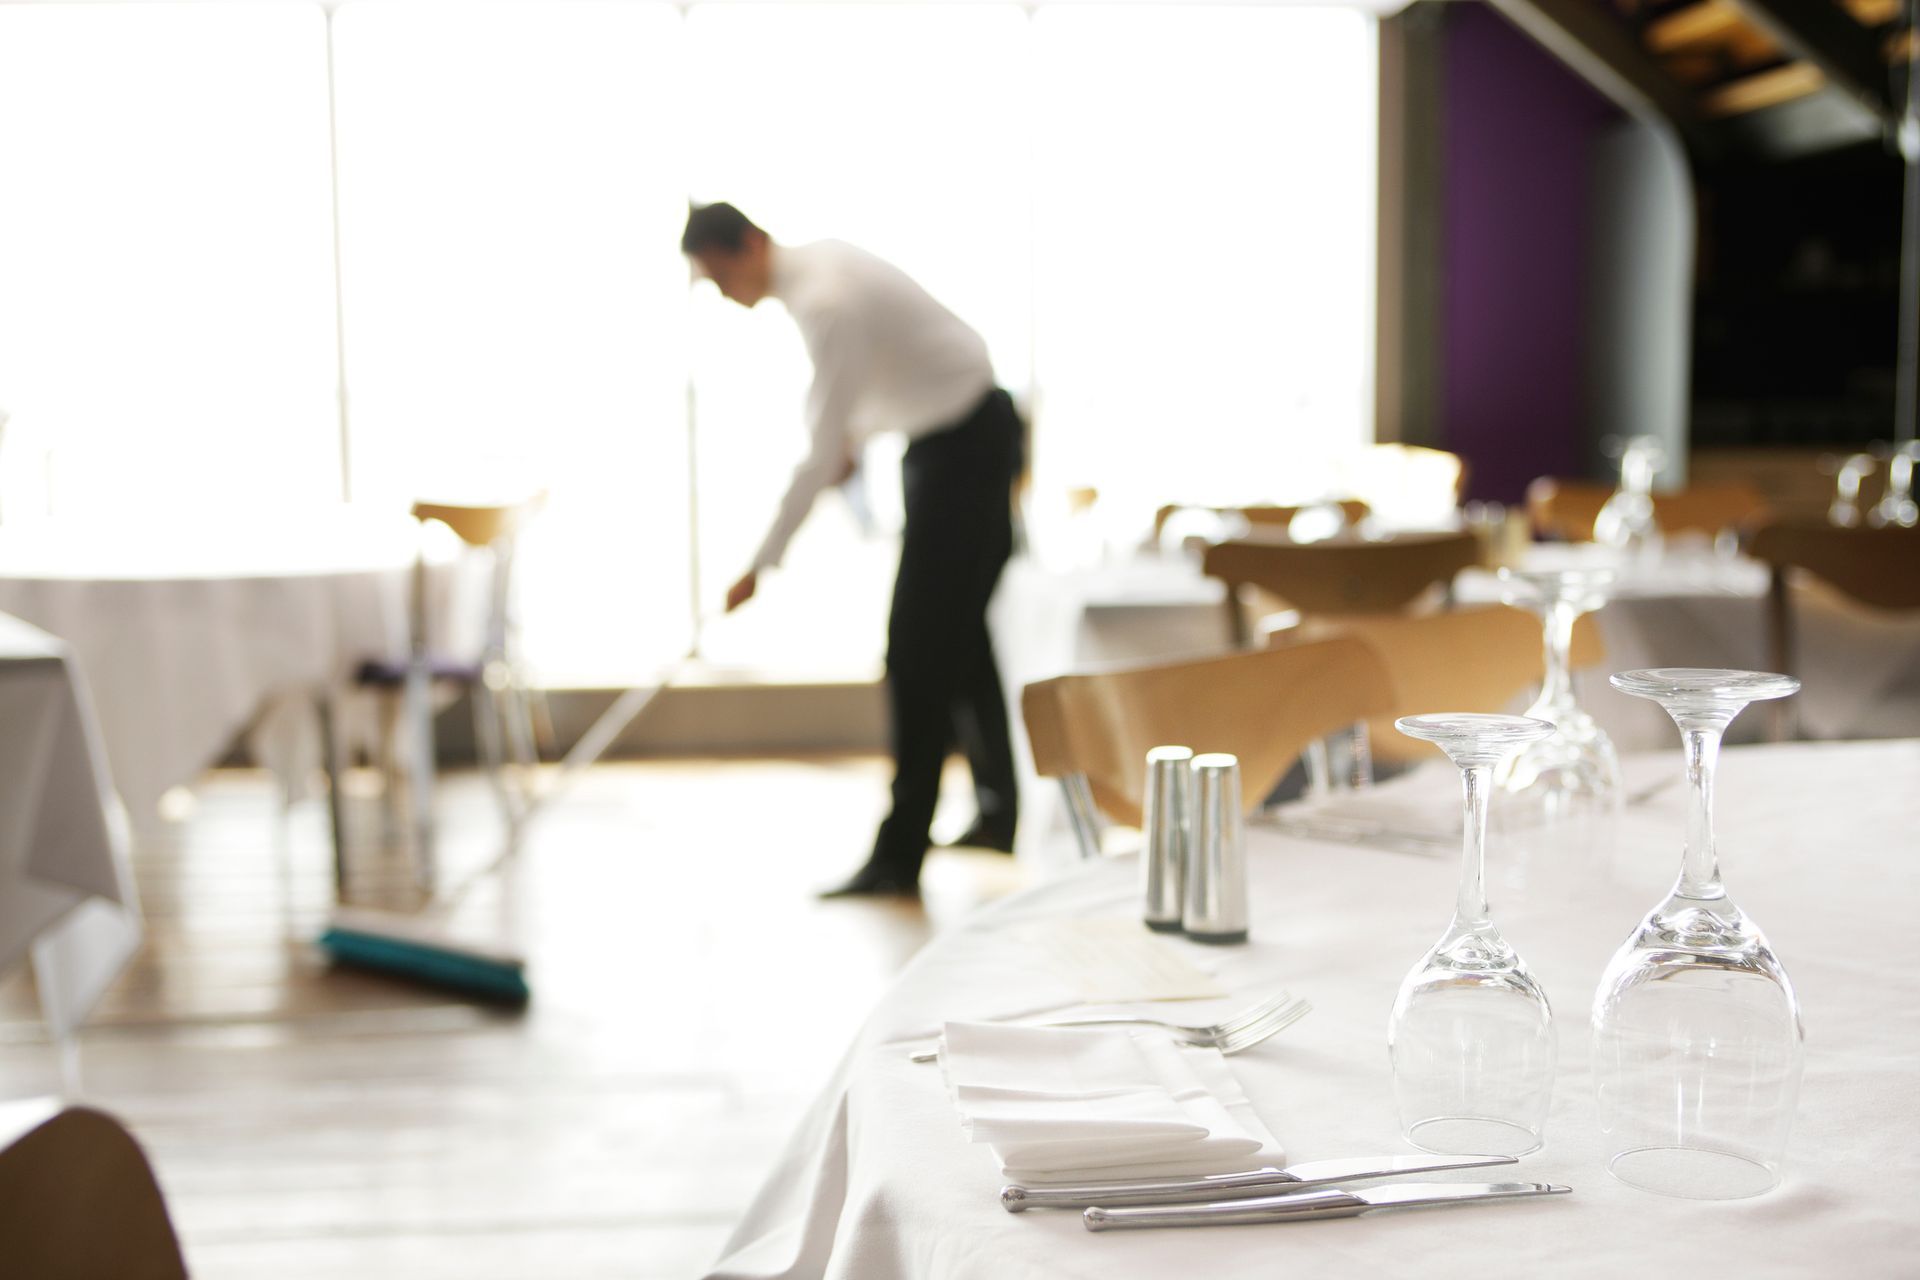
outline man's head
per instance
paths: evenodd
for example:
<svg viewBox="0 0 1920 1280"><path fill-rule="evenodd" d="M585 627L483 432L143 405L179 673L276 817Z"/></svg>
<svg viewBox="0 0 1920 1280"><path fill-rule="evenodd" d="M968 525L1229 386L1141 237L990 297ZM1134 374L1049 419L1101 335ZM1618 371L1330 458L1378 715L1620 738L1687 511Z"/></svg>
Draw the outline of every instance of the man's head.
<svg viewBox="0 0 1920 1280"><path fill-rule="evenodd" d="M722 202L691 207L681 244L682 251L695 262L697 273L713 280L722 295L743 306L752 307L768 295L771 285L771 239L733 205Z"/></svg>

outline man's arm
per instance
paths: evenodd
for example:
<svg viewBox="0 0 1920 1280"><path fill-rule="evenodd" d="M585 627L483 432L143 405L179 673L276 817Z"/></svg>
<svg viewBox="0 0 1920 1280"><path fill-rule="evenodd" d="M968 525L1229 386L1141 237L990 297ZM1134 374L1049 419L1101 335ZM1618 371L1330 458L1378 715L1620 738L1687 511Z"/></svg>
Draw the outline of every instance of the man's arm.
<svg viewBox="0 0 1920 1280"><path fill-rule="evenodd" d="M748 571L728 592L729 612L753 596L759 571L779 564L790 541L822 490L847 478L855 464L848 422L861 387L869 351L857 317L842 307L802 326L815 372L806 403L811 442L807 457L795 468L775 518Z"/></svg>

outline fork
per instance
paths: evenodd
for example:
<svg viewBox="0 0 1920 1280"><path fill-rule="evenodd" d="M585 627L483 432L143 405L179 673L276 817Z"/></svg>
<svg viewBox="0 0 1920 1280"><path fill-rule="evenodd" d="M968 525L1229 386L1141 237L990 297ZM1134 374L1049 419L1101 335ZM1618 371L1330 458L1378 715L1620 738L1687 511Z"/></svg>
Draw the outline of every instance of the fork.
<svg viewBox="0 0 1920 1280"><path fill-rule="evenodd" d="M1260 1002L1218 1023L1199 1025L1176 1024L1139 1016L1076 1017L1021 1024L1040 1027L1059 1028L1116 1025L1149 1027L1167 1031L1180 1043L1217 1049L1224 1055L1232 1055L1258 1044L1300 1019L1313 1009L1309 1002L1282 991L1278 996ZM938 1059L937 1049L911 1054L912 1062L928 1062Z"/></svg>

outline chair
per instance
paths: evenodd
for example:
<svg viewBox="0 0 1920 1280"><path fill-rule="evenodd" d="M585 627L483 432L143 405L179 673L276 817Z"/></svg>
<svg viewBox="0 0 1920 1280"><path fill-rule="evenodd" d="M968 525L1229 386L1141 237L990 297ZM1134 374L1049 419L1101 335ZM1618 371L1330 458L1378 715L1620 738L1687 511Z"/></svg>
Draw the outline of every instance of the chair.
<svg viewBox="0 0 1920 1280"><path fill-rule="evenodd" d="M478 750L508 827L510 848L531 805L525 786L512 784L506 776L506 749L524 772L538 764L529 689L517 662L515 628L511 610L512 574L517 536L544 504L544 492L517 503L472 505L416 501L411 514L424 525L436 521L447 526L467 547L489 550L492 560L484 641L477 660L456 660L431 652L428 634L428 578L425 548L415 563L412 591L409 654L404 661L376 660L363 663L357 675L361 686L400 693L405 727L415 856L422 886L431 888L435 875L434 793L436 768L433 685L449 684L466 689L471 699ZM335 872L344 890L344 869Z"/></svg>
<svg viewBox="0 0 1920 1280"><path fill-rule="evenodd" d="M1425 616L1385 615L1311 621L1303 628L1277 634L1272 642L1283 645L1338 635L1363 640L1379 656L1390 679L1390 710L1363 721L1368 760L1409 766L1432 757L1432 747L1399 734L1392 721L1400 716L1445 711L1499 713L1511 711L1515 702L1544 679L1545 663L1542 621L1533 613L1508 605L1477 605ZM1583 615L1575 625L1570 662L1575 669L1596 666L1606 656L1595 616Z"/></svg>
<svg viewBox="0 0 1920 1280"><path fill-rule="evenodd" d="M1250 630L1239 599L1239 589L1247 585L1269 592L1303 614L1313 616L1387 613L1403 609L1435 584L1450 584L1456 572L1480 562L1480 542L1469 532L1404 534L1384 541L1334 540L1305 544L1247 541L1228 541L1208 548L1203 558L1203 572L1226 583L1229 614L1235 640L1245 646Z"/></svg>
<svg viewBox="0 0 1920 1280"><path fill-rule="evenodd" d="M1176 514L1189 511L1209 513L1218 516L1239 516L1255 529L1285 531L1302 511L1337 506L1348 526L1356 526L1370 513L1366 503L1357 499L1342 499L1336 501L1291 505L1260 504L1239 506L1217 506L1202 504L1172 503L1163 505L1156 511L1153 528L1154 542L1158 542L1167 522Z"/></svg>
<svg viewBox="0 0 1920 1280"><path fill-rule="evenodd" d="M1654 522L1664 535L1698 531L1713 536L1725 530L1739 530L1767 517L1768 510L1764 497L1748 484L1734 482L1693 486L1673 492L1652 494ZM1529 516L1537 535L1550 540L1577 542L1593 540L1595 520L1615 489L1608 485L1540 476L1529 485L1526 497Z"/></svg>
<svg viewBox="0 0 1920 1280"><path fill-rule="evenodd" d="M1788 571L1797 569L1813 576L1851 600L1873 609L1902 612L1920 609L1920 528L1886 527L1845 528L1814 521L1771 521L1755 530L1747 543L1750 555L1770 565L1769 618L1769 652L1775 671L1795 673L1795 627ZM1790 711L1776 702L1770 717L1775 739L1787 736Z"/></svg>
<svg viewBox="0 0 1920 1280"><path fill-rule="evenodd" d="M1022 708L1038 774L1061 780L1078 841L1085 857L1099 854L1099 814L1134 827L1141 821L1146 752L1156 745L1181 744L1202 752L1228 752L1240 758L1244 796L1253 808L1271 791L1309 744L1331 731L1391 709L1390 686L1385 669L1375 652L1358 638L1336 637L1323 641L1176 663L1061 676L1025 687Z"/></svg>
<svg viewBox="0 0 1920 1280"><path fill-rule="evenodd" d="M43 1280L185 1280L188 1272L158 1184L141 1147L116 1119L89 1108L68 1108L0 1150L0 1274Z"/></svg>

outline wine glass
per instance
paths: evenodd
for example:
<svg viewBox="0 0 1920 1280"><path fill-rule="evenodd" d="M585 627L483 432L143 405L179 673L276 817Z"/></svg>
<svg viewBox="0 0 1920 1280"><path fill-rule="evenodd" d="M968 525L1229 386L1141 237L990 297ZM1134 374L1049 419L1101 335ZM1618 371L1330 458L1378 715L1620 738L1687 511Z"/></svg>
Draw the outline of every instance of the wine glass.
<svg viewBox="0 0 1920 1280"><path fill-rule="evenodd" d="M1629 438L1621 448L1618 486L1596 516L1593 537L1596 543L1636 553L1657 551L1660 540L1652 496L1653 479L1667 464L1665 448L1657 437L1643 435Z"/></svg>
<svg viewBox="0 0 1920 1280"><path fill-rule="evenodd" d="M1525 799L1531 816L1562 824L1577 818L1586 830L1599 831L1604 824L1590 820L1603 817L1610 822L1620 795L1618 755L1606 733L1577 703L1572 685L1570 651L1577 618L1604 606L1614 573L1605 567L1499 570L1506 601L1529 609L1542 617L1545 647L1545 673L1540 693L1523 715L1553 724L1554 733L1531 744L1501 767L1497 780L1505 793Z"/></svg>
<svg viewBox="0 0 1920 1280"><path fill-rule="evenodd" d="M1462 869L1454 917L1442 937L1410 971L1400 987L1388 1028L1398 1114L1407 1140L1421 1149L1442 1153L1520 1155L1540 1147L1555 1067L1555 1044L1548 999L1517 953L1490 922L1486 897L1484 858L1491 773L1502 761L1553 732L1552 724L1517 716L1457 713L1404 717L1395 722L1401 733L1437 744L1462 772L1464 804Z"/></svg>
<svg viewBox="0 0 1920 1280"><path fill-rule="evenodd" d="M1612 957L1596 992L1593 1012L1596 1094L1611 1174L1632 1186L1672 1196L1720 1200L1761 1194L1776 1185L1797 1098L1804 1036L1793 986L1760 930L1728 896L1721 881L1712 827L1713 783L1725 727L1750 701L1783 697L1797 691L1800 682L1785 675L1713 669L1669 668L1616 673L1611 682L1623 692L1661 702L1681 730L1691 791L1683 860L1677 883Z"/></svg>

